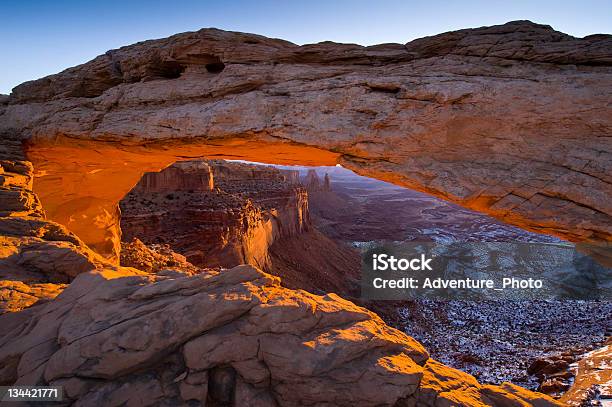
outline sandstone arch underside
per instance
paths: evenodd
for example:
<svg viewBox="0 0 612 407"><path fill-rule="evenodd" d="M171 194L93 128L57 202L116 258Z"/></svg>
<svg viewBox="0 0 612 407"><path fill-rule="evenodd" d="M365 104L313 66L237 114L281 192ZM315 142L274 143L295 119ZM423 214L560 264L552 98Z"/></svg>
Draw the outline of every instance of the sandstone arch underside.
<svg viewBox="0 0 612 407"><path fill-rule="evenodd" d="M237 158L284 164L331 165L338 163L359 173L432 194L522 227L576 241L610 241L612 233L612 37L600 35L577 39L530 22L515 22L500 26L452 32L401 44L386 44L368 47L348 44L324 43L302 46L260 36L209 29L136 44L109 52L85 64L45 78L19 85L0 107L3 158L27 158L34 163L36 178L34 186L50 218L67 224L87 242L103 251L112 251L113 211L118 201L133 186L144 171L159 170L175 160L201 156ZM78 219L86 219L89 229L93 218L106 237L88 236ZM211 61L224 68L210 70Z"/></svg>

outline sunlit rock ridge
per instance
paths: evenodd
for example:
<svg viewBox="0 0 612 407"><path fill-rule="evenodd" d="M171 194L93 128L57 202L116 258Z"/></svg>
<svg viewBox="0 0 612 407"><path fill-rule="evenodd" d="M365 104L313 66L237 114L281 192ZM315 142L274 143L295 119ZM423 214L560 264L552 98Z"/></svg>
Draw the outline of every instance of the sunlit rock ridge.
<svg viewBox="0 0 612 407"><path fill-rule="evenodd" d="M269 248L275 241L299 234L310 227L307 193L304 189L288 180L289 175L297 179L297 172L283 171L276 168L217 160L199 161L180 161L159 172L146 173L136 187L120 202L122 239L129 242L136 237L148 244L165 243L186 256L187 260L197 266L230 268L242 264L252 264L264 270L269 270Z"/></svg>

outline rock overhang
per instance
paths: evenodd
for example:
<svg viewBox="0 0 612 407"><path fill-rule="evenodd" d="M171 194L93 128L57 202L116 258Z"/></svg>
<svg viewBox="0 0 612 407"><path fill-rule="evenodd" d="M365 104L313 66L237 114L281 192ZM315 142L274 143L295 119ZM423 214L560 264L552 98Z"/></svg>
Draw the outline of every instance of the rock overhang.
<svg viewBox="0 0 612 407"><path fill-rule="evenodd" d="M519 21L499 26L462 30L399 44L364 47L353 44L320 43L302 46L260 36L209 29L144 42L112 51L85 64L17 88L2 109L3 123L0 129L12 151L25 140L29 156L36 162L36 150L95 141L103 149L130 145L144 152L155 143L179 157L182 146L202 144L214 154L274 163L287 163L285 148L273 151L276 144L304 149L296 163L340 163L357 172L413 188L492 215L507 222L574 241L608 241L612 234L611 181L610 99L612 80L610 36L592 36L580 40L531 22ZM171 78L150 74L153 68L169 60L186 66L180 75ZM246 141L268 148L266 153L236 154L234 144ZM57 170L52 174L78 193L89 188ZM221 72L209 72L204 67L217 59L225 65ZM98 95L80 95L72 89L101 89ZM328 158L307 157L314 150L331 152ZM102 72L121 76L109 82ZM66 167L61 158L55 167Z"/></svg>

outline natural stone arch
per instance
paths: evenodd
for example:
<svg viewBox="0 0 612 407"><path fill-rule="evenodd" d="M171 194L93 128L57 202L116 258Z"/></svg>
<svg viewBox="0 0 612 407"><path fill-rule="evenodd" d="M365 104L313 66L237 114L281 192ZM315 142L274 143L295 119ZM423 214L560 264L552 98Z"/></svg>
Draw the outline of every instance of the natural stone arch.
<svg viewBox="0 0 612 407"><path fill-rule="evenodd" d="M181 155L170 151L181 145L212 145L221 156L236 156L234 143L246 141L260 145L288 145L333 153L335 161L357 172L425 192L491 215L512 224L575 241L610 240L612 233L612 182L611 99L610 36L597 36L577 39L533 23L515 22L504 25L444 34L402 45L390 44L369 47L330 43L302 46L250 34L203 30L116 49L90 62L49 77L20 85L0 108L2 119L0 130L10 151L25 140L29 154L41 174L45 164L35 154L52 145L82 147L87 140L144 150L156 143L168 152L168 159L141 170L160 168ZM150 75L161 64L181 64L180 76L158 78ZM282 148L266 161L254 154L239 157L285 164ZM74 199L87 190L86 173L73 187ZM216 57L224 64L223 72L211 73L205 68ZM57 160L58 170L46 174L61 178L62 159Z"/></svg>
<svg viewBox="0 0 612 407"><path fill-rule="evenodd" d="M359 172L419 189L489 213L520 225L573 239L610 239L610 65L610 36L599 36L577 39L528 22L514 22L506 25L444 34L403 45L392 44L370 47L326 43L302 47L253 35L204 30L111 51L91 62L50 77L22 85L9 97L0 97L0 152L3 186L1 203L6 239L18 245L24 242L59 255L48 259L44 253L32 259L56 273L67 251L81 259L82 270L75 269L73 261L64 262L62 270L74 274L97 266L98 270L85 273L59 300L8 318L7 340L18 349L3 352L5 382L14 383L21 362L28 372L19 379L42 378L46 363L54 356L47 378L76 379L76 399L87 391L80 381L84 373L69 365L84 366L73 346L107 352L113 360L136 366L120 347L91 346L81 347L75 339L93 337L80 325L66 324L67 310L111 313L93 324L97 335L100 326L120 329L109 301L138 301L150 306L152 295L160 305L160 316L185 321L183 313L167 309L166 289L146 283L148 277L133 269L112 268L92 255L79 239L53 222L44 221L31 186L32 166L23 160L22 142L33 159L45 149L57 152L65 144L75 149L72 163L86 182L71 181L76 198L83 194L98 168L83 169L87 156L100 148L151 149L153 140L172 152L148 165L155 167L177 157L177 145L194 143L223 149L224 156L237 149L231 143L248 141L275 148L275 161L282 157L279 143L334 152L332 158ZM419 390L403 403L460 400L466 404L555 404L551 399L509 385L481 386L470 376L446 368L430 359L422 369L424 379L402 382L412 372L399 366L419 368L402 352L403 363L385 357L382 364L343 368L343 372L366 371L365 383L373 376L403 391L398 396L387 390L370 393L372 404L393 403L418 381ZM289 301L318 301L332 307L325 311L337 322L337 310L349 310L349 321L356 319L353 305L334 296L316 297L269 287ZM289 387L284 393L297 398L314 389L323 402L331 399L329 391L345 396L347 380L341 375L339 390L326 383L324 394L316 387L318 376L311 376L298 391ZM22 331L24 317L33 328L41 320L70 330L44 329L42 343L39 329ZM233 271L253 281L275 281L248 267ZM58 156L56 170L46 173L63 187L61 164L67 164L71 155ZM217 73L206 71L209 56L221 55L225 69ZM258 315L276 323L286 300L280 297L278 306ZM368 358L367 344L382 349L377 341L367 339L349 342ZM144 367L160 361L155 352L140 361ZM375 317L367 317L377 333L384 325ZM118 369L107 380L124 379L125 370ZM188 324L199 335L211 326ZM174 352L183 339L170 342L167 350ZM39 176L44 174L44 160L37 161ZM146 291L132 298L125 289ZM32 351L39 362L31 372ZM399 352L394 341L386 353ZM311 359L337 353L321 351ZM99 379L95 364L86 367ZM413 340L402 335L400 343L411 344ZM196 317L209 317L209 312L194 312ZM292 358L295 354L292 347L283 347ZM141 279L144 288L134 284L134 277ZM49 190L62 195L62 187ZM232 273L223 273L221 278L232 278Z"/></svg>
<svg viewBox="0 0 612 407"><path fill-rule="evenodd" d="M118 258L121 236L118 203L136 184L145 172L158 171L177 161L198 158L214 158L237 159L289 165L335 165L339 158L338 154L315 148L274 140L259 140L237 139L211 144L193 142L151 143L144 145L125 145L101 141L75 140L59 138L51 142L30 144L26 150L27 157L34 163L35 173L34 191L40 199L48 219L66 226L83 240L88 246L114 261Z"/></svg>

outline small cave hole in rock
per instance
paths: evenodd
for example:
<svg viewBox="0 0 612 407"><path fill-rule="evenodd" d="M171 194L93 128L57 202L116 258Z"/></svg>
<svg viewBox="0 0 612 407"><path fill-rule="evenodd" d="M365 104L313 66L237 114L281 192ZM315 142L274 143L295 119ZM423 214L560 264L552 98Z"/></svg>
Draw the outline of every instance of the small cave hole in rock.
<svg viewBox="0 0 612 407"><path fill-rule="evenodd" d="M174 61L165 61L151 68L150 77L161 77L167 79L174 79L179 78L184 71L186 67L182 64L178 62Z"/></svg>
<svg viewBox="0 0 612 407"><path fill-rule="evenodd" d="M214 73L216 74L222 72L225 68L225 64L219 60L218 62L214 62L206 64L205 65L205 69L210 73Z"/></svg>

